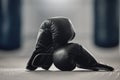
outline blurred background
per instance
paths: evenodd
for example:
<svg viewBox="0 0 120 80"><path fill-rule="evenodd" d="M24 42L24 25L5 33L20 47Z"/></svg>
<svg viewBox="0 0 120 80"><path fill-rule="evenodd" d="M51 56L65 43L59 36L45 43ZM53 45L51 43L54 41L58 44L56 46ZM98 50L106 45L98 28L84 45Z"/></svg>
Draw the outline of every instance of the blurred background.
<svg viewBox="0 0 120 80"><path fill-rule="evenodd" d="M17 68L24 69L35 47L35 44L40 25L44 20L49 18L51 17L62 16L66 17L70 19L74 26L74 29L76 33L75 39L71 42L76 42L82 45L89 51L92 53L92 54L98 61L112 65L116 70L120 70L119 67L120 63L119 42L119 4L118 0L0 0L0 70L2 74L2 70L7 69L15 69ZM55 69L54 65L51 69Z"/></svg>

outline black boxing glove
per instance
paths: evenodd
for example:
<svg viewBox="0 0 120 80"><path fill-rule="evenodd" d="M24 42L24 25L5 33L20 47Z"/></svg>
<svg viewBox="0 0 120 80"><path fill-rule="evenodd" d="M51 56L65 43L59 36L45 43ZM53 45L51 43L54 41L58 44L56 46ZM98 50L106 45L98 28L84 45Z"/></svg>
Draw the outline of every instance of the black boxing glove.
<svg viewBox="0 0 120 80"><path fill-rule="evenodd" d="M55 65L57 68L61 69L61 66L63 67L64 70L65 67L63 67L64 65L61 64L64 64L66 61L68 62L68 66L70 63L73 63L73 62L76 63L76 66L80 68L84 68L84 69L90 69L90 70L98 71L98 70L107 70L107 71L113 71L114 69L111 67L106 65L108 65L100 64L100 63L98 63L92 55L90 55L91 54L80 45L75 43L69 43L67 44L68 45L60 49L60 51L56 53L54 53L55 56L53 57L53 60ZM68 58L71 57L71 60ZM66 58L68 59L66 60ZM67 61L69 59L69 61ZM60 63L61 65L59 65ZM69 61L71 61L69 62ZM72 67L72 65L71 66ZM68 55L69 54L69 55ZM67 56L66 55L67 55ZM66 63L67 64L67 63Z"/></svg>
<svg viewBox="0 0 120 80"><path fill-rule="evenodd" d="M72 44L67 44L63 46L55 51L53 55L53 62L56 67L60 70L63 71L72 71L74 68L75 70L76 64L73 57L74 57L71 53L70 51L69 53L69 46Z"/></svg>
<svg viewBox="0 0 120 80"><path fill-rule="evenodd" d="M44 61L44 65L45 64L44 66L42 62L41 64L39 62L39 68L40 66L44 69L48 70L49 68L52 64L52 59L50 55L49 60L50 61L46 60L49 58L44 56L46 55L42 55L40 55L44 53L48 53L48 55L49 55L55 51L53 50L55 50L61 46L67 43L68 41L73 39L75 35L75 33L72 27L72 25L70 21L68 19L64 18L53 18L46 20L41 24L40 29L38 36L36 47L35 51L34 51L32 56L29 61L26 68L30 70L34 70L38 67L36 66L35 65L38 60L36 59L41 59L40 57L42 56L42 61ZM49 49L52 47L54 49ZM35 57L36 56L38 57ZM40 61L41 63L41 60Z"/></svg>
<svg viewBox="0 0 120 80"><path fill-rule="evenodd" d="M77 67L81 68L88 69L95 71L101 70L112 71L114 70L114 68L110 66L103 64L100 63L96 61L96 59L85 49L80 45L75 43L73 43L73 52L75 52L75 57L74 58L76 59L74 59L76 63Z"/></svg>
<svg viewBox="0 0 120 80"><path fill-rule="evenodd" d="M53 53L52 50L53 52L52 47L52 40L51 33L49 31L45 30L41 31L39 31L37 42L36 47L30 59L27 64L26 69L30 70L34 70L38 67L42 67L44 69L48 70L49 68L52 64L52 56L50 56L49 54ZM39 58L39 62L36 62L36 61L39 57L43 57L40 59ZM47 57L48 58L50 58L47 60L50 60L46 62L46 59ZM45 55L42 54L45 53L45 54L48 53L48 55ZM47 63L48 66L44 65ZM44 61L44 63L42 62L41 64L41 61ZM39 64L39 66L37 65L34 64ZM46 58L45 58L45 56L47 56ZM41 56L38 56L39 55Z"/></svg>
<svg viewBox="0 0 120 80"><path fill-rule="evenodd" d="M65 44L69 41L73 39L75 36L75 32L74 32L72 24L70 20L66 18L51 18L49 19L44 21L41 27L41 29L45 30L49 30L51 32L52 36L53 43L54 49L56 49L61 46Z"/></svg>

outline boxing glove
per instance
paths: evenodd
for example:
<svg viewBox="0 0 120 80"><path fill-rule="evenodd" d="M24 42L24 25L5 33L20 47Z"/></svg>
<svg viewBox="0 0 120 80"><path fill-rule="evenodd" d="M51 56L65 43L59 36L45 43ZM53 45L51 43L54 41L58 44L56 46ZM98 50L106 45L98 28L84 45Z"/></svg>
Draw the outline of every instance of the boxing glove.
<svg viewBox="0 0 120 80"><path fill-rule="evenodd" d="M48 56L46 58L44 54L43 56L44 52L47 56L47 53L49 56L50 54L51 56L54 51L55 50L61 46L65 44L69 41L73 39L75 35L75 33L72 27L72 25L70 21L71 20L69 20L66 18L51 18L46 20L41 24L39 33L38 34L36 46L35 50L28 63L26 68L30 70L35 70L38 66L38 64L39 64L39 67L43 67L41 68L48 70L51 65L52 65L52 61L53 61L51 57L50 55L49 57L49 62L48 60ZM38 63L38 62L41 62L41 55L42 57L42 62L43 60L45 65L42 64L44 63ZM38 60L39 58L39 61ZM32 68L34 69L31 69Z"/></svg>
<svg viewBox="0 0 120 80"><path fill-rule="evenodd" d="M52 36L50 32L51 31L45 30L40 30L38 34L36 46L34 51L29 61L28 61L26 69L31 70L35 70L38 66L34 65L33 66L34 61L37 61L35 60L39 58L36 57L39 53L42 57L46 56L47 55L41 55L41 54L45 53L49 53L49 54L53 51L51 50L52 46ZM47 61L48 63L46 64L50 65L46 68L46 66L45 68L43 64L42 66L42 63L37 62L39 63L39 68L41 65L42 67L43 65L43 69L47 69L45 70L50 69L48 68L52 65L52 59L51 56L48 56L51 60ZM46 59L44 58L45 59L44 61L44 63ZM41 61L40 59L39 61Z"/></svg>
<svg viewBox="0 0 120 80"><path fill-rule="evenodd" d="M74 32L72 24L70 20L66 18L59 18L55 17L57 18L51 18L47 20L44 21L41 27L41 29L45 30L49 30L51 32L52 36L53 43L54 49L56 49L65 44L69 41L73 39L75 36L75 32Z"/></svg>
<svg viewBox="0 0 120 80"><path fill-rule="evenodd" d="M72 53L68 51L70 50L68 50L70 45L72 44L67 44L63 46L55 51L53 55L53 61L55 66L59 69L63 71L72 71L76 66L76 64L73 57L75 57L71 54Z"/></svg>
<svg viewBox="0 0 120 80"><path fill-rule="evenodd" d="M101 70L112 71L114 70L114 68L110 66L103 64L100 63L96 61L96 59L85 49L80 45L76 43L72 43L70 48L67 50L72 53L73 53L75 62L76 62L77 67L81 68L88 69L95 71Z"/></svg>
<svg viewBox="0 0 120 80"><path fill-rule="evenodd" d="M69 65L70 63L74 63L73 62L77 64L75 65L79 68L89 69L92 70L96 71L101 70L113 71L114 69L112 67L102 64L98 63L92 55L80 45L76 43L68 43L67 45L59 50L59 53L58 50L56 54L55 52L54 55L53 60L56 67L60 69L62 68L63 69L67 67L62 64L66 63L64 62L68 62L65 64ZM66 61L66 57L68 59L70 60L69 61ZM72 64L71 67L73 66ZM70 57L70 59L68 58ZM69 68L71 66L68 67Z"/></svg>

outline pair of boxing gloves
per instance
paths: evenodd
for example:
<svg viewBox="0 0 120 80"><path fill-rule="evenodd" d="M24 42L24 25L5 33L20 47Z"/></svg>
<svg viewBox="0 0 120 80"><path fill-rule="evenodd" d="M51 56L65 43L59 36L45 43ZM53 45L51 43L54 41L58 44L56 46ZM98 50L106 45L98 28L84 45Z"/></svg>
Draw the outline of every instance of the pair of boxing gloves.
<svg viewBox="0 0 120 80"><path fill-rule="evenodd" d="M51 18L46 20L41 24L39 33L38 34L37 40L36 47L30 59L27 64L26 69L33 71L39 67L43 68L43 69L47 70L51 67L52 63L59 69L63 71L72 71L76 66L80 68L89 69L94 71L103 70L111 71L115 70L111 67L103 64L98 63L94 58L94 57L90 55L88 51L86 50L80 45L76 43L69 43L69 41L73 39L75 36L75 32L74 32L72 24L70 20L66 18Z"/></svg>

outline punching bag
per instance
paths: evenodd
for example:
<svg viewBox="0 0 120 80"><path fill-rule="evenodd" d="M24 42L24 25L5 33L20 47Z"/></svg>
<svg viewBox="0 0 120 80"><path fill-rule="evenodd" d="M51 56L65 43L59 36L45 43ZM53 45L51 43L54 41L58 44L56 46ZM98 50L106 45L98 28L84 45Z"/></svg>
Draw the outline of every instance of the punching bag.
<svg viewBox="0 0 120 80"><path fill-rule="evenodd" d="M0 49L9 50L11 50L19 48L21 43L20 44L21 38L21 0L7 0L6 4L3 6L2 4L2 8L0 11L1 11L0 13L0 17L2 20L0 22L0 30L1 28L0 33ZM5 6L6 9L4 10L2 10ZM3 3L3 1L0 2L1 3ZM4 23L4 24L3 26L2 23ZM4 11L3 13L1 12ZM4 18L4 22L3 21Z"/></svg>
<svg viewBox="0 0 120 80"><path fill-rule="evenodd" d="M3 22L3 16L2 5L2 1L0 0L0 46L1 44L2 34Z"/></svg>
<svg viewBox="0 0 120 80"><path fill-rule="evenodd" d="M94 16L95 14L94 20L95 24L94 25L94 42L97 46L104 47L113 47L118 45L119 43L119 15L118 4L118 0L94 0Z"/></svg>

